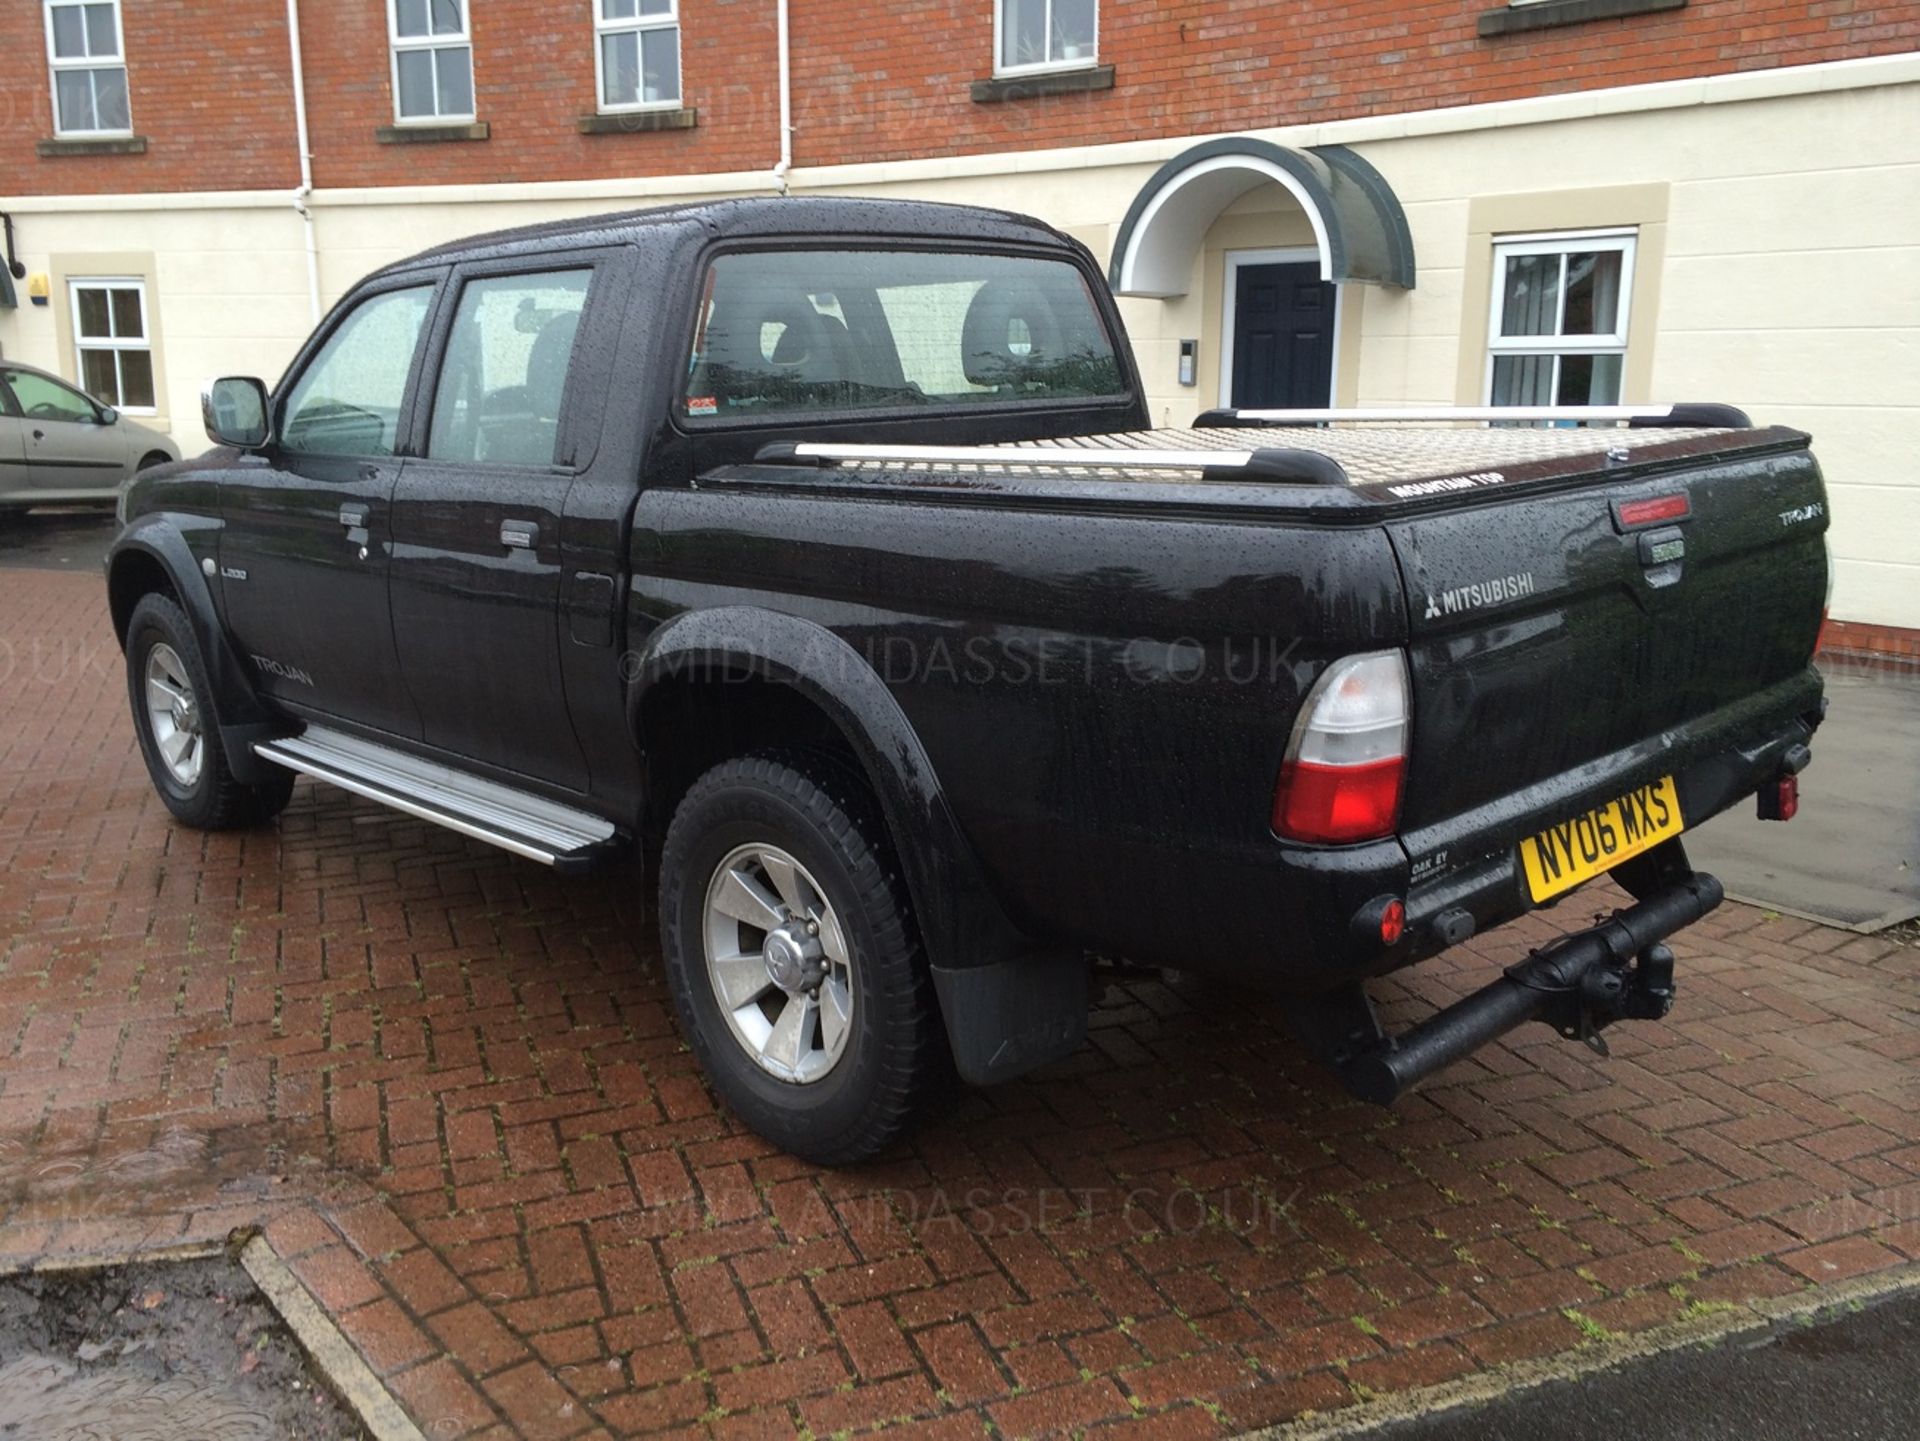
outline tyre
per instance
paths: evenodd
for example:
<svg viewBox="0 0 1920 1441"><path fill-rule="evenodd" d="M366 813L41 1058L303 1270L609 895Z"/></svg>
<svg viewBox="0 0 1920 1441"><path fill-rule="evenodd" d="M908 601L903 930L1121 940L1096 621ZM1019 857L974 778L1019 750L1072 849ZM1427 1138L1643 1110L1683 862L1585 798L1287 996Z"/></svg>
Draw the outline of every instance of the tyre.
<svg viewBox="0 0 1920 1441"><path fill-rule="evenodd" d="M686 1037L716 1089L735 1113L757 1133L798 1157L831 1166L869 1159L902 1133L938 1080L944 1051L927 968L877 812L862 788L822 761L780 754L739 758L715 767L692 786L672 819L661 857L660 912L667 979Z"/></svg>
<svg viewBox="0 0 1920 1441"><path fill-rule="evenodd" d="M136 604L129 621L125 647L130 701L138 741L153 784L169 811L185 824L199 829L220 830L260 823L278 814L291 796L293 772L277 770L259 785L246 785L232 776L219 735L212 691L200 648L184 612L170 596L150 592Z"/></svg>

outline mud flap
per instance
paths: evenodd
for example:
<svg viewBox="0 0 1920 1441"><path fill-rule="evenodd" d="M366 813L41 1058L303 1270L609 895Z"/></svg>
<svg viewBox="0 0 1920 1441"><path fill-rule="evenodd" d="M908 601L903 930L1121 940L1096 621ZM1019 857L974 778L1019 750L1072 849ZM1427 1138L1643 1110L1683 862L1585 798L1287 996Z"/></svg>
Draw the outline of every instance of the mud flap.
<svg viewBox="0 0 1920 1441"><path fill-rule="evenodd" d="M1065 955L1024 955L984 966L960 968L930 968L956 1066L962 1079L975 1086L995 1085L1075 1052L1086 1039L1089 998L1089 963L1078 952Z"/></svg>

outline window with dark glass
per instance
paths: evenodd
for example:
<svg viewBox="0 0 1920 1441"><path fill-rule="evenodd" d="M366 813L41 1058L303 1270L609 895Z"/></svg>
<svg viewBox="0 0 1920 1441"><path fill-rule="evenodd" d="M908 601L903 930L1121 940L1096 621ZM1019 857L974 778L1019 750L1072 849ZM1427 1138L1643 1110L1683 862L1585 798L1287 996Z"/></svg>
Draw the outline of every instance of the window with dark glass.
<svg viewBox="0 0 1920 1441"><path fill-rule="evenodd" d="M1112 397L1125 388L1114 344L1083 274L1068 262L1021 256L900 251L758 251L722 256L712 266L689 363L685 410L689 418L770 416L792 411L851 410L1073 400Z"/></svg>
<svg viewBox="0 0 1920 1441"><path fill-rule="evenodd" d="M1489 340L1489 404L1520 406L1618 405L1626 350L1635 239L1631 232L1585 232L1510 238L1495 246L1494 291Z"/></svg>
<svg viewBox="0 0 1920 1441"><path fill-rule="evenodd" d="M103 404L138 413L154 413L156 404L153 363L146 312L146 293L143 281L128 279L74 279L69 282L73 305L74 338L80 379L87 392Z"/></svg>

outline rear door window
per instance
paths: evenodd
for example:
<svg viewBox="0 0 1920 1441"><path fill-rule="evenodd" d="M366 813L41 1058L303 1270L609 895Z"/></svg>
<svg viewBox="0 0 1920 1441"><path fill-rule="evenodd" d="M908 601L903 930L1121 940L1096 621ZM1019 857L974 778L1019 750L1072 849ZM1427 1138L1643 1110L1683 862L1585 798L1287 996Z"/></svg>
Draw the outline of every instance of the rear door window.
<svg viewBox="0 0 1920 1441"><path fill-rule="evenodd" d="M711 265L689 361L683 413L691 420L772 416L800 411L867 410L1102 399L1122 395L1126 387L1114 343L1083 274L1070 262L1026 256L892 250L793 250L724 254Z"/></svg>
<svg viewBox="0 0 1920 1441"><path fill-rule="evenodd" d="M562 408L592 271L581 269L470 280L464 287L448 339L437 386L427 453L430 458L454 462L543 467L555 463Z"/></svg>

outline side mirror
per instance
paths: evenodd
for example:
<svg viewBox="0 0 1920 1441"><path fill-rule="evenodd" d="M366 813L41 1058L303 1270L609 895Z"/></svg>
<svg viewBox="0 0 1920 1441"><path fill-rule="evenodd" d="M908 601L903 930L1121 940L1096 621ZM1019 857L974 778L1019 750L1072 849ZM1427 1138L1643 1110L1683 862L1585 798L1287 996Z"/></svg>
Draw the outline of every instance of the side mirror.
<svg viewBox="0 0 1920 1441"><path fill-rule="evenodd" d="M98 422L104 426L110 426L116 423L120 417L118 412L113 406L98 406L97 414Z"/></svg>
<svg viewBox="0 0 1920 1441"><path fill-rule="evenodd" d="M258 450L268 445L272 440L269 397L263 382L253 377L225 377L209 382L202 391L203 422L209 437L219 444L246 450Z"/></svg>

